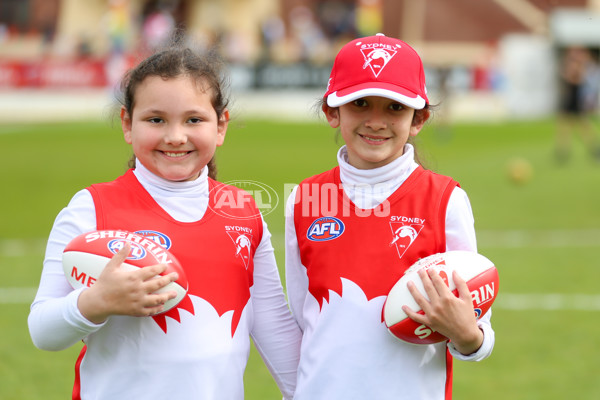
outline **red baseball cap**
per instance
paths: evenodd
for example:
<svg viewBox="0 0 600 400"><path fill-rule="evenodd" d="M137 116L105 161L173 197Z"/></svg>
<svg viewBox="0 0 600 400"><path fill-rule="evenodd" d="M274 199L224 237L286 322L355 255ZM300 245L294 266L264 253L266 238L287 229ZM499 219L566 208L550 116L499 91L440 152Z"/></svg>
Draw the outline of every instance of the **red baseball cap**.
<svg viewBox="0 0 600 400"><path fill-rule="evenodd" d="M389 98L415 109L423 109L428 102L423 65L421 59L415 50L403 41L380 34L356 39L342 47L335 59L329 80L325 98L328 106L337 107L363 97L374 96Z"/></svg>

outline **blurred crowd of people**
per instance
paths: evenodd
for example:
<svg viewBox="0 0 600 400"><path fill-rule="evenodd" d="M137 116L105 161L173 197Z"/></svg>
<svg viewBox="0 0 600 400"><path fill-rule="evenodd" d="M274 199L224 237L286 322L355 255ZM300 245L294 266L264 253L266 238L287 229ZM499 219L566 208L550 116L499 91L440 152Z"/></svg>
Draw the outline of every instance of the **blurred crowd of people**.
<svg viewBox="0 0 600 400"><path fill-rule="evenodd" d="M0 0L0 49L15 38L36 37L42 42L40 56L47 65L28 65L30 58L18 65L0 52L0 87L45 86L115 86L125 70L147 54L172 40L175 32L178 39L191 40L198 47L217 47L226 61L247 76L242 87L320 87L326 82L333 58L341 46L356 37L372 35L383 30L383 0L334 0L281 2L269 12L262 12L252 18L257 22L251 35L247 28L230 23L225 29L222 18L213 24L199 24L190 20L199 16L197 10L190 12L193 1L177 0L106 0L104 13L88 34L66 38L64 33L57 30L61 0ZM562 162L568 159L573 135L578 134L593 154L600 159L600 148L594 119L589 117L597 114L600 83L599 50L574 47L560 50L562 65L559 81L560 93L555 92L550 95L559 98L556 140L556 159ZM479 61L470 65L464 64L425 65L429 89L435 99L447 104L464 92L501 93L508 78L500 66L497 41L489 45ZM51 82L39 83L42 78L55 79ZM209 9L205 17L211 17L215 9ZM65 59L80 62L67 65ZM444 114L437 118L443 126Z"/></svg>
<svg viewBox="0 0 600 400"><path fill-rule="evenodd" d="M218 44L227 60L234 63L249 64L266 61L278 63L306 62L317 63L330 63L332 55L342 44L360 35L374 34L382 28L380 8L374 11L368 4L375 4L380 7L381 0L366 0L361 2L332 0L315 2L308 6L300 2L284 12L275 12L261 18L255 37L250 38L247 31L230 27L226 29L220 23L209 27L191 27L189 11L191 3L178 0L148 0L134 7L131 0L107 0L105 14L94 28L76 38L63 38L57 28L58 24L59 0L42 1L34 0L20 1L6 0L0 2L0 44L23 37L38 37L43 44L45 56L58 56L73 55L84 57L137 52L141 49L150 51L168 40L175 29L188 30L190 37L199 44L208 46ZM108 49L105 44L99 49L98 42L108 43ZM41 5L46 11L38 12Z"/></svg>
<svg viewBox="0 0 600 400"><path fill-rule="evenodd" d="M224 59L233 66L258 69L276 66L301 66L305 68L329 68L337 51L343 44L356 37L375 34L383 29L382 0L362 0L358 1L334 0L298 2L273 8L270 12L262 12L250 18L257 23L254 29L233 24L231 19L217 23L199 24L191 20L199 18L198 11L192 16L191 10L195 3L181 0L150 0L139 2L128 0L107 0L104 14L100 17L96 26L87 28L86 33L68 34L58 28L58 18L59 0L30 0L19 2L15 0L0 1L0 47L10 41L19 42L23 37L38 38L42 50L34 58L30 54L22 59L28 61L35 59L50 62L100 60L105 64L107 79L111 87L126 67L174 39L192 41L195 47L216 48L220 50ZM55 12L45 12L45 16L53 14L53 23L38 23L34 16L42 3ZM216 12L215 17L219 15L218 10L209 7L207 13ZM0 54L0 64L7 59ZM306 75L306 70L297 76Z"/></svg>

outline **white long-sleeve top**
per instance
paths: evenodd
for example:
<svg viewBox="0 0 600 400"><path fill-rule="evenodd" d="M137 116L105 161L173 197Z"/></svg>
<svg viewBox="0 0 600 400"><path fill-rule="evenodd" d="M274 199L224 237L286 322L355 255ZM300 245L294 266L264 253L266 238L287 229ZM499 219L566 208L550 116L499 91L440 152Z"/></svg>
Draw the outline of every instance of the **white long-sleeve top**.
<svg viewBox="0 0 600 400"><path fill-rule="evenodd" d="M330 388L340 380L323 377L321 382L313 376L309 378L311 365L316 357L338 350L321 340L307 336L307 327L327 323L327 317L323 315L309 291L307 269L302 265L294 220L294 206L297 186L289 196L286 207L285 243L286 251L286 283L289 302L294 316L304 333L297 389L297 399L318 400L325 393L336 393L337 398L369 398L370 388L374 383L369 381L363 370L357 368L355 373L349 370L351 366L345 366L344 378L345 382L361 382L360 387L366 391L362 394L356 392L356 386L341 383L339 387ZM354 204L363 209L374 209L396 191L418 166L414 159L414 148L407 144L403 155L389 164L378 168L366 170L353 167L347 162L347 152L344 145L338 152L337 158L340 169L340 179L345 193ZM457 186L451 194L446 213L446 251L459 250L477 251L473 214L466 192ZM447 347L454 358L469 361L477 361L487 358L491 353L495 342L494 332L490 324L491 310L477 322L484 335L483 344L474 354L464 355L458 352L450 342ZM348 341L347 335L356 335L357 359L363 360L372 356L373 366L379 362L377 352L385 352L390 349L372 349L366 354L360 351L361 341L369 340L365 323L355 315L357 326L339 326L338 331L344 335L344 340ZM370 301L378 303L372 306L374 321L380 313L385 298L377 298ZM344 301L340 300L332 300L328 307L335 309L338 316L342 313ZM344 296L359 296L346 301L365 301L350 288L344 287ZM406 370L412 370L404 379L412 379L414 370L423 368L406 361ZM390 393L390 399L403 398L400 393ZM408 352L407 357L416 357L413 362L421 357ZM426 399L442 399L434 394ZM427 380L426 370L419 379ZM306 383L304 379L310 379L312 383ZM367 360L365 368L370 367ZM440 364L439 369L445 368Z"/></svg>
<svg viewBox="0 0 600 400"><path fill-rule="evenodd" d="M214 368L245 368L250 345L242 344L245 355L233 365L232 360L212 361L209 357L218 357L217 347L234 345L228 343L238 339L239 335L249 334L286 399L291 399L294 392L301 334L289 311L281 283L267 226L263 219L263 235L254 257L254 284L251 289L251 300L242 314L253 313L248 320L253 322L247 327L239 327L235 336L231 338L231 324L213 312L203 312L207 307L207 303L192 295L196 314L182 313L182 326L186 318L205 318L201 323L214 324L213 338L199 337L197 342L210 350L203 361L214 362ZM110 346L110 340L122 340L123 338L102 338L103 328L115 321L140 320L134 317L112 317L102 324L95 324L87 320L79 311L77 304L78 297L83 289L73 290L65 278L62 266L62 252L67 243L77 235L97 229L94 202L88 190L80 190L58 215L49 236L40 284L28 318L30 333L34 344L41 349L54 351L65 349L82 340L86 342L92 336ZM110 384L110 399L129 399L135 386L135 398L220 399L243 399L243 382L215 382L211 371L205 376L195 368L194 360L179 360L197 352L187 349L172 349L173 363L150 373L148 369L130 370L126 378ZM155 176L138 162L134 174L144 188L169 215L180 222L193 222L202 219L207 209L209 190L206 167L198 180L186 182L171 182ZM93 376L82 376L81 393L89 396L84 398L108 398L97 394L100 390L86 390L86 388L97 388L104 379L103 372L110 376L111 370L95 369ZM168 376L189 377L188 379L179 379L177 385L168 384ZM208 396L206 388L214 388L213 394ZM196 334L188 329L184 335ZM170 327L169 334L178 332ZM106 366L110 369L110 359ZM86 359L89 364L95 361ZM189 370L186 363L192 366Z"/></svg>

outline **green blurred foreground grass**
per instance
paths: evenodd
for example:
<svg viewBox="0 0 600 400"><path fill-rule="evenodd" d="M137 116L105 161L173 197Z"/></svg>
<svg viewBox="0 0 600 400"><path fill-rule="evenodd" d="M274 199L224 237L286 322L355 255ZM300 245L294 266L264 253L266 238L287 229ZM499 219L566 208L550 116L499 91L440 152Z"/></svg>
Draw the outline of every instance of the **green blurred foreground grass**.
<svg viewBox="0 0 600 400"><path fill-rule="evenodd" d="M427 166L441 173L453 176L469 194L476 220L480 252L494 261L500 270L500 295L494 307L493 325L496 331L496 347L492 357L481 363L455 362L455 399L600 399L599 362L596 351L600 330L600 294L597 287L600 277L597 255L600 248L600 166L589 159L580 143L575 142L572 162L559 167L552 160L554 129L553 120L492 125L481 124L459 125L444 129L429 126L419 135L418 145ZM73 378L73 369L78 347L57 353L39 351L31 344L26 323L29 306L38 283L46 238L56 215L75 192L95 182L111 180L123 172L131 151L123 141L118 124L91 122L58 124L0 125L0 147L4 154L0 160L2 196L0 202L0 264L5 273L0 284L0 398L8 400L69 399ZM324 123L279 123L249 120L232 122L224 145L217 153L220 180L255 180L271 186L279 193L279 205L267 216L281 272L283 268L283 207L286 188L306 177L334 166L337 147L335 133ZM253 350L246 374L246 393L249 400L281 399L280 394L258 355ZM507 166L516 158L526 161L533 172L530 180L517 184L509 178Z"/></svg>

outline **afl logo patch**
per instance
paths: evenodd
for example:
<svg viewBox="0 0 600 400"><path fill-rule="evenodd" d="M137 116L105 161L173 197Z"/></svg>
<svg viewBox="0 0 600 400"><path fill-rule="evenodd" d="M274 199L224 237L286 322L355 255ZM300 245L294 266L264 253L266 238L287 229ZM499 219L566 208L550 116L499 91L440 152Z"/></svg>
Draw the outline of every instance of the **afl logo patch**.
<svg viewBox="0 0 600 400"><path fill-rule="evenodd" d="M155 242L162 247L168 250L170 249L172 244L171 240L168 236L163 233L151 230L138 230L140 231L135 231L135 233L146 238L151 240Z"/></svg>
<svg viewBox="0 0 600 400"><path fill-rule="evenodd" d="M143 246L139 244L132 241L120 239L115 239L108 242L107 246L110 251L115 254L123 248L126 241L131 245L131 250L127 259L130 260L138 260L143 259L146 255L146 251Z"/></svg>
<svg viewBox="0 0 600 400"><path fill-rule="evenodd" d="M311 225L308 230L307 234L307 238L312 241L326 241L335 239L342 235L345 229L343 222L339 219L334 217L322 217L315 220Z"/></svg>

